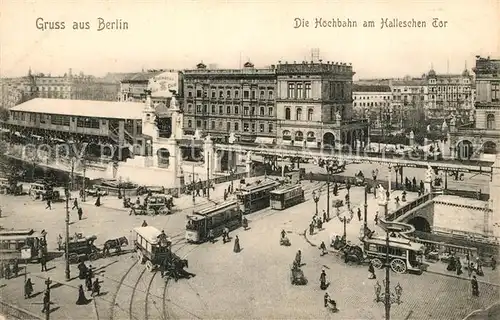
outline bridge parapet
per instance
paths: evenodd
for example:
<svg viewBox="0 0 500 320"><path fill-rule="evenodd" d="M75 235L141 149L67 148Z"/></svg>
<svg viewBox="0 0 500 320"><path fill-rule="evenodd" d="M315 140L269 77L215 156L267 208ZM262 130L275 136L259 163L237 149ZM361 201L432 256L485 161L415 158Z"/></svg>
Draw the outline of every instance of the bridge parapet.
<svg viewBox="0 0 500 320"><path fill-rule="evenodd" d="M432 193L427 193L418 198L413 201L409 202L403 206L388 214L387 219L389 221L400 221L404 219L400 219L402 216L418 207L423 204L427 203L433 199L435 195Z"/></svg>

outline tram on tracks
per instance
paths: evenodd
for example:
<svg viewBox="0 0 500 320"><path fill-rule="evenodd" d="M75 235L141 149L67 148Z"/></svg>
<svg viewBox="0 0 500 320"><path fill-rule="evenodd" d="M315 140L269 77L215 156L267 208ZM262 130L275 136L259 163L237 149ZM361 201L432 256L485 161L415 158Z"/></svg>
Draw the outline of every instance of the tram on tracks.
<svg viewBox="0 0 500 320"><path fill-rule="evenodd" d="M43 242L44 236L39 232L37 232L32 229L25 230L4 230L0 231L0 260L5 260L7 261L16 259L21 260L30 261L37 260L40 256L40 251L43 247Z"/></svg>
<svg viewBox="0 0 500 320"><path fill-rule="evenodd" d="M237 194L238 201L240 202L240 207L243 214L247 214L266 208L270 206L271 191L275 190L280 184L279 182L272 180L266 180L264 181L241 188Z"/></svg>
<svg viewBox="0 0 500 320"><path fill-rule="evenodd" d="M392 270L397 273L405 273L408 271L422 272L423 260L425 250L425 246L405 237L398 233L393 233L393 235L389 237L389 247L388 251L389 255L389 264ZM383 264L386 260L386 251L387 245L385 236L375 236L370 238L366 237L363 240L363 250L367 258L369 258L375 268L382 268Z"/></svg>
<svg viewBox="0 0 500 320"><path fill-rule="evenodd" d="M230 200L196 212L192 215L188 215L187 220L185 239L189 242L194 243L201 243L208 240L209 232L211 229L214 237L220 236L226 226L230 231L239 228L242 224L242 213L239 204L237 200Z"/></svg>
<svg viewBox="0 0 500 320"><path fill-rule="evenodd" d="M303 202L305 201L304 191L301 185L297 184L296 185L288 186L274 190L270 191L270 204L272 209L279 210L283 210L287 208Z"/></svg>
<svg viewBox="0 0 500 320"><path fill-rule="evenodd" d="M162 265L166 260L170 260L172 258L171 245L171 239L167 237L164 233L152 226L147 226L143 227L138 227L133 229L133 241L139 263L143 264L145 263L148 270L153 271Z"/></svg>

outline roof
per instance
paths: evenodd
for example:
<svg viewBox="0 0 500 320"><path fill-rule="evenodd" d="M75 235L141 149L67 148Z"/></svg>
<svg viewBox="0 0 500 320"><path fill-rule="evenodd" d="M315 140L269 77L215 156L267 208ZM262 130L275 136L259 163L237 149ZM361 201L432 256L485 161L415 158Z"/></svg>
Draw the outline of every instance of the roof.
<svg viewBox="0 0 500 320"><path fill-rule="evenodd" d="M300 184L296 184L296 185L289 186L285 186L281 188L276 189L272 191L271 192L271 193L276 194L282 194L292 190L298 189L302 190L302 186Z"/></svg>
<svg viewBox="0 0 500 320"><path fill-rule="evenodd" d="M387 85L372 85L358 84L354 84L353 87L352 91L355 92L386 92L390 93L392 91L390 87Z"/></svg>
<svg viewBox="0 0 500 320"><path fill-rule="evenodd" d="M161 233L162 232L152 226L148 226L144 227L140 227L134 228L134 231L139 235L146 239L149 243L153 244L157 244L158 242L158 237Z"/></svg>
<svg viewBox="0 0 500 320"><path fill-rule="evenodd" d="M153 72L148 72L132 73L123 79L122 78L122 82L137 81L141 81L139 82L145 81L149 81L149 80L157 75L158 75L163 73L167 71L157 71Z"/></svg>
<svg viewBox="0 0 500 320"><path fill-rule="evenodd" d="M241 192L248 193L254 192L265 189L273 188L279 185L279 183L275 181L271 180L266 180L268 181L262 181L261 183L257 184L256 183L249 185L251 186L246 186L240 189L243 191Z"/></svg>
<svg viewBox="0 0 500 320"><path fill-rule="evenodd" d="M238 204L239 203L235 200L230 200L221 203L214 206L209 207L201 210L197 212L195 212L195 214L204 216L210 214L214 213L214 212L229 208Z"/></svg>
<svg viewBox="0 0 500 320"><path fill-rule="evenodd" d="M142 112L144 107L143 103L135 102L96 101L88 100L51 99L36 98L15 106L10 109L11 111L28 112L48 114L89 117L102 118L127 119L142 119Z"/></svg>
<svg viewBox="0 0 500 320"><path fill-rule="evenodd" d="M392 81L391 86L422 86L426 85L426 81L422 79L411 79L407 80L400 80Z"/></svg>

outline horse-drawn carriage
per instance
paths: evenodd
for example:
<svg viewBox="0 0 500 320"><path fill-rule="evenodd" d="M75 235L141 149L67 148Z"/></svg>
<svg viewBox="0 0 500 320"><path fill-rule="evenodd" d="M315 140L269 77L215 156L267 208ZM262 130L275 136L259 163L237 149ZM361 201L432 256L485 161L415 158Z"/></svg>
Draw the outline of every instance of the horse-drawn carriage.
<svg viewBox="0 0 500 320"><path fill-rule="evenodd" d="M114 253L120 253L122 250L122 246L128 245L128 241L126 237L122 237L114 239L107 240L104 244L102 249L98 248L93 242L98 238L94 235L89 237L84 237L81 233L77 233L74 237L71 237L68 243L68 253L69 263L77 263L86 260L94 260L98 259L102 257L106 257L111 255L111 250L114 250Z"/></svg>
<svg viewBox="0 0 500 320"><path fill-rule="evenodd" d="M139 215L150 215L169 214L172 212L171 209L174 205L172 196L160 195L151 195L153 196L148 196L145 200L143 204L135 204L131 206L130 214Z"/></svg>
<svg viewBox="0 0 500 320"><path fill-rule="evenodd" d="M134 244L138 260L141 264L145 263L148 270L152 271L160 269L163 276L166 272L167 275L177 279L181 277L188 277L193 275L183 269L188 267L188 260L180 258L171 249L172 242L163 231L161 232L157 229L151 226L146 226L133 229L134 239Z"/></svg>
<svg viewBox="0 0 500 320"><path fill-rule="evenodd" d="M361 170L355 176L353 183L356 186L364 186L366 183L364 175Z"/></svg>

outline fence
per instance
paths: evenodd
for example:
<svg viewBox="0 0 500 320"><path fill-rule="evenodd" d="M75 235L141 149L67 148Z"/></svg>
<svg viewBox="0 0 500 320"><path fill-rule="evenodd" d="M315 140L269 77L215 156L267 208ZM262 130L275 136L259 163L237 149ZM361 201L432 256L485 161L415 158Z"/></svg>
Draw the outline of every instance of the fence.
<svg viewBox="0 0 500 320"><path fill-rule="evenodd" d="M410 238L415 242L423 244L427 247L431 247L440 252L454 252L458 254L466 255L468 253L476 257L478 253L478 249L474 247L457 245L433 240L429 240L431 239L433 234L416 231L414 233L415 237Z"/></svg>
<svg viewBox="0 0 500 320"><path fill-rule="evenodd" d="M484 201L489 201L490 196L489 194L479 193L475 191L465 190L459 190L443 189L443 194L446 195L453 195L462 197L467 198L476 199Z"/></svg>
<svg viewBox="0 0 500 320"><path fill-rule="evenodd" d="M7 319L43 319L43 318L37 315L26 310L24 310L16 306L12 305L11 304L0 300L0 310L2 314L8 317Z"/></svg>
<svg viewBox="0 0 500 320"><path fill-rule="evenodd" d="M394 221L405 214L418 207L423 204L424 204L433 199L434 195L435 194L429 193L427 193L418 198L413 201L406 203L405 205L390 213L388 213L387 220L392 221Z"/></svg>

